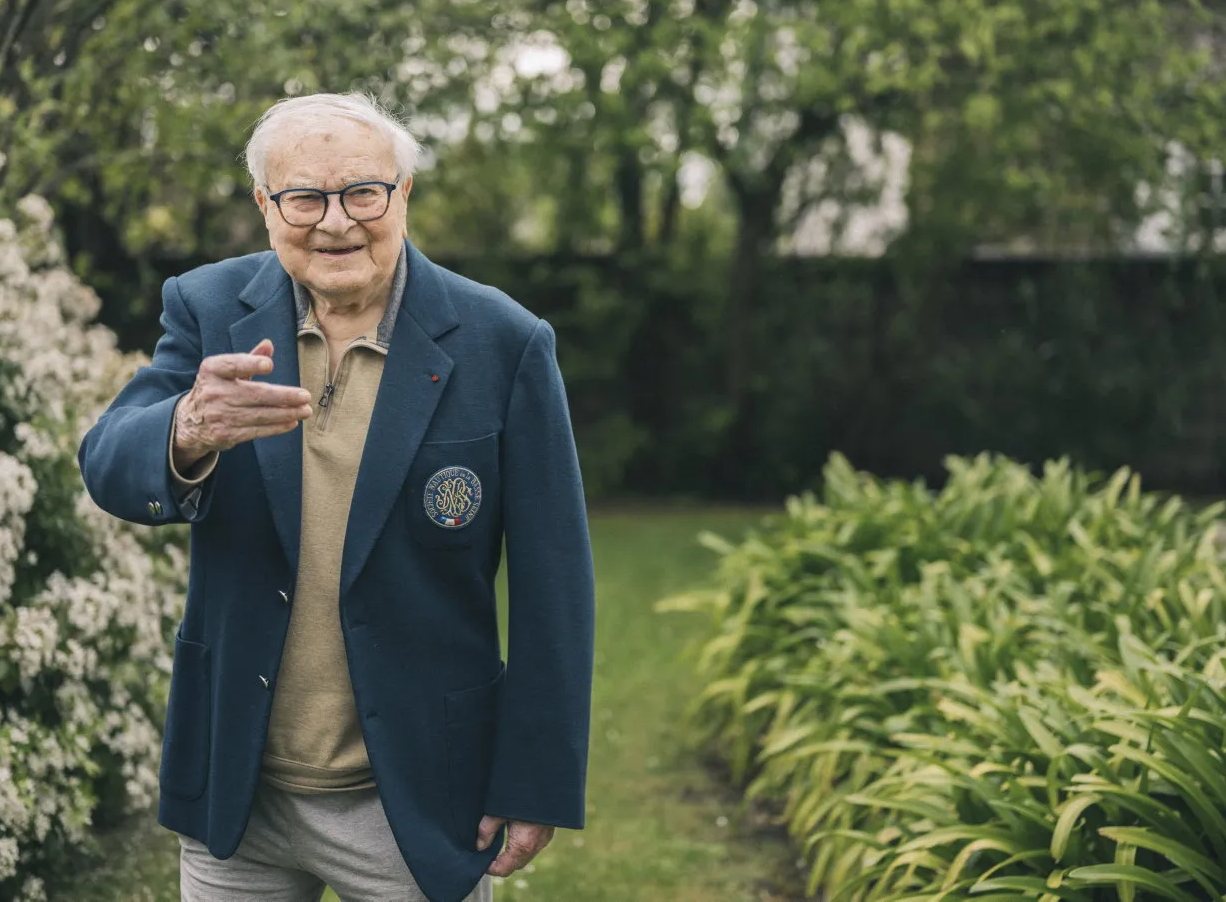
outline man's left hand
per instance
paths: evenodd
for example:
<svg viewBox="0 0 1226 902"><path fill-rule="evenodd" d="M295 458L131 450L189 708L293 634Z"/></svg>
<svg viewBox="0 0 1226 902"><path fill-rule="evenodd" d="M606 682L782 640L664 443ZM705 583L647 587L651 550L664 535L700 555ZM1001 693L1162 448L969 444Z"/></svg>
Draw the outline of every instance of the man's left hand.
<svg viewBox="0 0 1226 902"><path fill-rule="evenodd" d="M506 877L532 860L551 840L555 830L554 826L523 821L511 820L487 815L482 818L478 829L477 850L485 850L504 821L508 824L506 844L497 857L489 866L486 872L495 876Z"/></svg>

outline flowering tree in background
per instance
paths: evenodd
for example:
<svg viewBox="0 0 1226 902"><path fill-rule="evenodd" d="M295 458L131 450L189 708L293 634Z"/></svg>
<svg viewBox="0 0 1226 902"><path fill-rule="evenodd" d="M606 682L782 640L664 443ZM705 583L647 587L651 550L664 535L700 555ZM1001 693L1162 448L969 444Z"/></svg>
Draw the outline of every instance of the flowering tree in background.
<svg viewBox="0 0 1226 902"><path fill-rule="evenodd" d="M51 209L41 197L29 196L18 203L14 219L0 218L0 898L44 899L41 876L92 841L87 828L152 803L157 784L160 726L171 659L168 645L186 582L185 535L178 527L156 531L140 529L104 514L86 495L75 460L80 437L144 358L117 352L113 333L89 322L99 311L98 297L65 269L62 248L53 234Z"/></svg>

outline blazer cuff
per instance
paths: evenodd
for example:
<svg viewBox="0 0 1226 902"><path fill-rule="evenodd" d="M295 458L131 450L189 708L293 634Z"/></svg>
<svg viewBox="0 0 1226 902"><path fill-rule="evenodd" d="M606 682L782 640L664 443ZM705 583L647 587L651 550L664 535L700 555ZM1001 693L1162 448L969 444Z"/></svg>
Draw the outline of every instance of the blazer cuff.
<svg viewBox="0 0 1226 902"><path fill-rule="evenodd" d="M215 468L219 459L219 452L211 451L191 466L187 475L181 474L175 465L173 451L177 422L177 407L182 400L182 396L176 403L172 415L170 435L168 443L168 463L173 484L180 499L192 489L205 481Z"/></svg>

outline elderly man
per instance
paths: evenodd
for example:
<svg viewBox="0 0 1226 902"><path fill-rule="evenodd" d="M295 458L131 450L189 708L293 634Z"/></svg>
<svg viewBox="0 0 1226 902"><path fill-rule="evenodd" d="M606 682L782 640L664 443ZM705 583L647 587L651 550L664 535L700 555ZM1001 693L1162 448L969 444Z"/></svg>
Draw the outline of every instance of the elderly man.
<svg viewBox="0 0 1226 902"><path fill-rule="evenodd" d="M245 152L272 250L206 265L165 282L160 337L150 365L139 370L83 439L78 458L90 496L112 515L144 524L191 523L191 568L185 611L177 632L160 774L159 822L179 834L183 900L316 900L327 883L345 900L488 900L493 879L523 866L550 841L555 827L583 828L594 625L593 574L581 480L552 327L501 292L436 266L405 238L406 211L418 147L404 126L362 95L320 95L280 101L259 120ZM509 593L507 660L501 657L494 589L505 535Z"/></svg>

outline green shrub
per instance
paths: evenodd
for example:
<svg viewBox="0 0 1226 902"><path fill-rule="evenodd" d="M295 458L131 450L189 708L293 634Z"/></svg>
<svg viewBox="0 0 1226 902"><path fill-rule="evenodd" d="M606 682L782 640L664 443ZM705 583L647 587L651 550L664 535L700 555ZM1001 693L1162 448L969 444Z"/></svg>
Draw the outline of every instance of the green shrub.
<svg viewBox="0 0 1226 902"><path fill-rule="evenodd" d="M161 726L171 660L169 639L180 614L187 570L185 526L152 531L113 518L96 507L85 492L75 457L83 433L146 356L119 354L110 330L88 324L98 311L98 297L64 268L62 251L53 236L49 206L36 196L21 201L12 219L0 217L0 898L43 899L45 874L64 871L93 840L89 828L151 804L156 794Z"/></svg>
<svg viewBox="0 0 1226 902"><path fill-rule="evenodd" d="M1226 589L1217 538L1218 505L1200 510L1141 491L1138 478L1123 469L1104 481L1054 461L1037 477L1018 463L992 456L947 460L948 482L937 492L920 483L883 482L856 471L837 454L824 469L824 497L798 496L737 547L703 536L721 556L719 588L661 600L658 610L709 610L719 627L698 662L710 681L694 706L694 718L751 796L777 799L808 863L810 891L822 888L828 899L1042 898L1046 899L1219 898L1226 890Z"/></svg>

